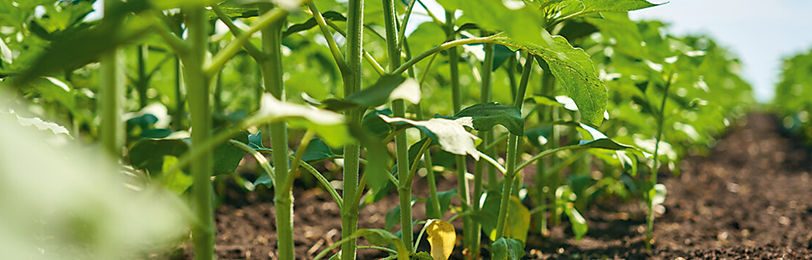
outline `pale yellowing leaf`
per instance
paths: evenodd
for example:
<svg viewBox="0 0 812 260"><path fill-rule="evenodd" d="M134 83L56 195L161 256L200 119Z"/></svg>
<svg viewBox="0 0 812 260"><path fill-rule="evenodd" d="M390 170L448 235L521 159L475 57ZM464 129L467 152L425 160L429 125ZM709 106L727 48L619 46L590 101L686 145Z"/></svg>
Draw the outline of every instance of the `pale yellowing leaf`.
<svg viewBox="0 0 812 260"><path fill-rule="evenodd" d="M431 248L431 252L430 253L434 260L446 260L449 258L453 251L456 239L456 234L453 225L443 220L437 219L431 219L427 224L426 231Z"/></svg>

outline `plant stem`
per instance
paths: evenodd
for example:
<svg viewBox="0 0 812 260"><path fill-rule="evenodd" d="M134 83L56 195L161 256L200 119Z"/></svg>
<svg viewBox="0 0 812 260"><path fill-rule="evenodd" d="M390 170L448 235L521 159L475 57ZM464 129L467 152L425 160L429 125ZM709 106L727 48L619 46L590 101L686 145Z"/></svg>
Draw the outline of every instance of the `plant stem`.
<svg viewBox="0 0 812 260"><path fill-rule="evenodd" d="M536 201L541 209L537 221L541 235L545 237L549 235L547 212L551 209L548 205L548 199L551 194L552 187L548 178L552 174L558 174L548 169L550 163L548 159L541 159L536 162L536 173L535 177L537 194ZM541 95L548 96L552 96L554 89L554 78L548 67L542 72L541 87ZM539 121L544 122L544 121L551 122L553 121L554 108L548 108L545 105L538 110ZM554 129L551 133L546 144L542 145L541 150L546 150L557 144L557 140ZM553 124L552 129L556 128Z"/></svg>
<svg viewBox="0 0 812 260"><path fill-rule="evenodd" d="M147 45L136 45L137 51L137 57L138 77L135 83L136 89L138 93L139 103L139 108L144 108L147 104L147 94L148 80L146 71L146 67L147 53L148 52Z"/></svg>
<svg viewBox="0 0 812 260"><path fill-rule="evenodd" d="M449 46L448 51L450 72L452 92L452 100L453 110L456 115L462 108L462 94L459 82L459 71L458 64L459 58L457 50L454 46ZM470 210L471 200L469 190L469 184L466 178L467 169L466 156L456 155L456 165L458 188L458 192L463 210ZM464 248L468 250L466 258L470 259L476 256L476 249L472 238L474 233L478 233L478 229L475 229L470 215L463 218L463 242ZM455 18L453 11L446 11L445 16L446 20L445 31L447 38L452 39L456 37L454 32ZM414 58L409 61L417 59Z"/></svg>
<svg viewBox="0 0 812 260"><path fill-rule="evenodd" d="M124 124L121 117L123 110L124 93L125 95L123 57L119 50L115 49L101 57L101 97L100 114L101 116L100 135L103 148L111 155L117 158L121 156L121 152L124 141ZM104 10L113 10L117 4L115 0L104 0ZM111 16L105 15L103 19L115 22L119 18Z"/></svg>
<svg viewBox="0 0 812 260"><path fill-rule="evenodd" d="M507 211L509 204L514 178L521 175L521 169L516 167L520 141L520 136L510 134L508 139L507 156L507 172L504 179L499 210L497 220L496 238L504 237L504 232L507 221ZM526 57L521 79L518 90L515 96L514 105L521 111L524 98L530 75L533 70L533 56L528 53Z"/></svg>
<svg viewBox="0 0 812 260"><path fill-rule="evenodd" d="M208 77L204 76L202 65L205 58L207 47L207 25L203 8L199 6L190 6L183 10L186 16L186 22L189 32L188 40L191 47L190 53L184 56L184 77L189 94L189 103L191 115L192 132L191 139L192 143L191 147L192 151L201 149L201 144L205 143L211 136L211 114L209 106L209 90ZM195 212L198 218L197 222L192 231L195 247L195 259L214 259L214 236L215 232L213 215L212 190L210 179L213 170L212 151L204 151L197 161L190 166L194 181L192 189Z"/></svg>
<svg viewBox="0 0 812 260"><path fill-rule="evenodd" d="M408 145L405 132L401 132L395 135L395 146L398 178L399 182L398 187L398 193L400 200L402 241L410 252L412 248L412 240L413 234L411 208L411 179L408 175L409 171ZM398 35L396 24L396 16L393 0L382 0L386 36L387 50L389 61L389 70L391 71L396 69L400 66L401 60ZM403 100L393 100L391 105L394 117L405 117L405 104Z"/></svg>
<svg viewBox="0 0 812 260"><path fill-rule="evenodd" d="M650 183L652 190L657 183L657 176L660 166L658 156L659 156L660 140L661 142L665 120L665 110L668 97L668 92L672 82L673 73L669 74L669 75L665 86L658 117L657 118L657 132L655 148L653 155L654 160L654 164L652 168ZM645 245L647 250L651 250L651 245L654 217L652 198L650 191L648 194L648 208L647 225Z"/></svg>
<svg viewBox="0 0 812 260"><path fill-rule="evenodd" d="M292 189L285 184L289 182L287 178L293 178L289 172L287 125L282 121L269 124L269 128L276 181L274 204L276 212L276 226L278 238L277 242L278 258L283 259L295 259L293 235L293 218ZM266 90L279 100L285 101L281 46L282 32L285 22L285 14L274 20L261 29L262 50L267 56L260 63ZM270 4L259 4L259 10L264 15L274 12Z"/></svg>
<svg viewBox="0 0 812 260"><path fill-rule="evenodd" d="M362 65L363 21L363 0L348 0L347 29L345 60L347 64L348 73L344 73L344 97L348 96L360 90L361 88ZM356 143L344 146L343 192L345 203L341 211L342 225L342 238L350 238L357 229L358 215L358 203L354 203L358 189L360 145ZM355 259L356 253L356 239L352 238L347 242L342 244L341 257L342 260L348 260ZM347 120L351 124L360 124L362 111L356 108L346 111Z"/></svg>

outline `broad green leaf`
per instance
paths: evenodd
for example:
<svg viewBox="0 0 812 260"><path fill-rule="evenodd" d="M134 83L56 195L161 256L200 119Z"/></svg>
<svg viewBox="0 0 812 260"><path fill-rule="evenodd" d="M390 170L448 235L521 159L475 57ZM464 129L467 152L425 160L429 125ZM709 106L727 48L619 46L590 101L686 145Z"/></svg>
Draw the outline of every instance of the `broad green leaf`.
<svg viewBox="0 0 812 260"><path fill-rule="evenodd" d="M59 103L70 111L74 109L76 104L75 97L70 86L63 81L53 77L46 76L39 79L34 80L32 86L32 90L36 90L36 93L46 101Z"/></svg>
<svg viewBox="0 0 812 260"><path fill-rule="evenodd" d="M453 251L456 240L456 235L454 227L452 224L440 219L430 219L427 224L426 231L431 248L431 255L434 260L446 260L449 258Z"/></svg>
<svg viewBox="0 0 812 260"><path fill-rule="evenodd" d="M382 139L386 137L392 129L392 127L380 118L378 115L385 115L392 116L392 111L388 109L372 111L368 113L363 117L362 122L362 127L366 130L372 133L376 138Z"/></svg>
<svg viewBox="0 0 812 260"><path fill-rule="evenodd" d="M600 0L581 0L584 5L584 9L581 13L588 14L586 13L607 12L624 12L646 8L658 5L649 2L645 0L614 0L610 1Z"/></svg>
<svg viewBox="0 0 812 260"><path fill-rule="evenodd" d="M482 229L492 241L495 239L496 226L498 215L501 193L493 191L490 191L481 195L484 197L478 200L481 204L481 210L472 216L474 220L478 222L482 227Z"/></svg>
<svg viewBox="0 0 812 260"><path fill-rule="evenodd" d="M162 185L170 190L180 195L184 193L193 183L193 178L182 171L176 171L160 179ZM170 169L173 165L177 163L177 157L171 156L164 156L163 161L162 172L165 172Z"/></svg>
<svg viewBox="0 0 812 260"><path fill-rule="evenodd" d="M386 246L392 243L400 243L402 246L402 241L397 237L391 233L387 231L379 229L358 229L356 233L366 238L368 242L374 245L382 246Z"/></svg>
<svg viewBox="0 0 812 260"><path fill-rule="evenodd" d="M24 71L16 78L14 84L19 87L40 76L54 72L77 68L98 60L100 54L108 52L121 45L134 41L146 33L153 24L154 20L138 16L129 18L126 23L106 22L54 40L50 46Z"/></svg>
<svg viewBox="0 0 812 260"><path fill-rule="evenodd" d="M399 205L387 211L385 218L385 230L391 230L396 226L394 225L400 224L400 221L401 209Z"/></svg>
<svg viewBox="0 0 812 260"><path fill-rule="evenodd" d="M349 131L344 123L344 119L343 115L330 111L318 109L314 107L310 106L296 104L280 101L271 95L266 93L262 98L260 109L255 115L245 120L247 125L256 125L282 121L283 119L292 128L301 128L310 129L314 131L322 137L326 143L332 146L340 146L351 142Z"/></svg>
<svg viewBox="0 0 812 260"><path fill-rule="evenodd" d="M312 139L302 155L302 160L309 162L314 162L336 157L336 156L323 140L318 138Z"/></svg>
<svg viewBox="0 0 812 260"><path fill-rule="evenodd" d="M508 211L508 223L506 227L506 236L515 239L522 241L523 243L526 242L529 229L530 225L530 213L529 211L516 196L511 196Z"/></svg>
<svg viewBox="0 0 812 260"><path fill-rule="evenodd" d="M451 153L459 155L470 155L477 160L479 159L479 153L476 149L476 141L479 140L476 136L466 131L464 126L468 126L473 127L471 119L467 117L454 120L439 118L435 118L425 121L416 121L400 118L393 118L383 115L378 115L386 122L392 124L406 124L418 127L422 127L426 129L436 136L437 141L440 145L442 149Z"/></svg>
<svg viewBox="0 0 812 260"><path fill-rule="evenodd" d="M583 119L593 125L598 125L602 122L608 98L608 93L606 88L600 80L597 72L588 54L579 48L573 48L562 36L552 36L546 30L541 30L539 40L529 41L522 41L510 38L504 35L496 35L491 37L495 43L502 44L512 48L522 49L542 58L548 65L557 82L563 86L567 95L575 101Z"/></svg>
<svg viewBox="0 0 812 260"><path fill-rule="evenodd" d="M532 102L536 104L541 105L564 108L565 106L566 105L558 101L554 98L552 98L544 96L533 96L531 97L527 98L526 97L525 102Z"/></svg>
<svg viewBox="0 0 812 260"><path fill-rule="evenodd" d="M566 213L572 226L572 230L575 235L575 239L578 240L586 234L588 230L588 226L586 221L584 217L571 205L566 207Z"/></svg>
<svg viewBox="0 0 812 260"><path fill-rule="evenodd" d="M543 21L535 4L529 1L503 1L481 0L440 0L436 2L441 4L445 10L461 10L463 13L459 22L472 22L476 24L481 28L494 32L506 32L510 37L527 41L538 39L539 31L542 31Z"/></svg>
<svg viewBox="0 0 812 260"><path fill-rule="evenodd" d="M269 149L264 147L263 143L262 142L262 132L260 131L256 133L258 134L248 134L248 145L252 148L258 151L272 151Z"/></svg>
<svg viewBox="0 0 812 260"><path fill-rule="evenodd" d="M534 128L525 131L525 135L531 144L537 147L542 147L548 143L548 137L552 134L553 130L553 126L543 126Z"/></svg>
<svg viewBox="0 0 812 260"><path fill-rule="evenodd" d="M382 105L388 101L397 100L404 100L415 105L420 101L421 95L419 84L416 80L398 75L383 75L376 83L371 86L340 100L334 99L325 100L324 102L329 110L342 110L357 106L370 107L374 107Z"/></svg>
<svg viewBox="0 0 812 260"><path fill-rule="evenodd" d="M665 202L667 191L666 186L663 184L657 183L659 184L654 185L654 186L649 192L651 199L652 197L651 202L653 206L659 205Z"/></svg>
<svg viewBox="0 0 812 260"><path fill-rule="evenodd" d="M215 175L224 174L229 174L233 173L246 153L245 151L232 145L226 143L215 147L213 152L214 168L213 172ZM243 132L232 138L243 143L248 143L248 132Z"/></svg>
<svg viewBox="0 0 812 260"><path fill-rule="evenodd" d="M434 260L434 259L429 253L421 251L411 257L412 260Z"/></svg>
<svg viewBox="0 0 812 260"><path fill-rule="evenodd" d="M510 58L514 56L515 56L516 52L507 47L503 45L495 45L494 48L492 68L492 71L496 71L502 64Z"/></svg>
<svg viewBox="0 0 812 260"><path fill-rule="evenodd" d="M426 205L426 216L442 216L449 208L450 203L452 198L457 195L457 189L453 189L447 191L437 192L437 194L440 206L440 212L434 212L434 210L427 201ZM428 197L428 201L432 201L433 197L431 195Z"/></svg>
<svg viewBox="0 0 812 260"><path fill-rule="evenodd" d="M511 196L508 208L507 224L505 228L505 236L513 239L517 239L522 242L526 241L530 223L530 215L529 211L516 196ZM496 228L501 198L500 192L488 192L482 196L486 196L480 212L472 217L482 225L482 229L489 237L492 241L496 239Z"/></svg>
<svg viewBox="0 0 812 260"><path fill-rule="evenodd" d="M491 259L496 260L517 260L521 259L525 255L524 246L523 242L515 239L503 237L495 241L491 245Z"/></svg>
<svg viewBox="0 0 812 260"><path fill-rule="evenodd" d="M484 103L473 105L462 110L454 115L455 118L459 118L470 117L472 120L473 128L482 131L490 131L497 124L501 125L507 128L512 134L522 136L524 129L524 121L518 108L514 106L507 106L494 102L490 103Z"/></svg>
<svg viewBox="0 0 812 260"><path fill-rule="evenodd" d="M286 37L290 35L298 32L305 31L317 26L317 21L313 18L311 18L306 21L302 23L294 24L288 27L283 33L283 37ZM322 13L322 15L326 21L346 21L346 17L343 16L343 14L333 11L327 11Z"/></svg>
<svg viewBox="0 0 812 260"><path fill-rule="evenodd" d="M128 153L129 161L134 167L147 170L152 175L156 175L161 172L164 163L164 159L168 156L179 157L187 151L189 146L183 139L143 139L134 143L130 148Z"/></svg>
<svg viewBox="0 0 812 260"><path fill-rule="evenodd" d="M156 174L160 173L163 165L165 156L181 157L189 148L189 139L143 139L134 143L130 148L128 155L131 164L137 168L148 170L152 174ZM214 174L230 174L235 170L245 153L244 151L228 144L222 144L214 148L213 152L214 162ZM247 143L248 139L247 133L242 133L234 138L240 142Z"/></svg>

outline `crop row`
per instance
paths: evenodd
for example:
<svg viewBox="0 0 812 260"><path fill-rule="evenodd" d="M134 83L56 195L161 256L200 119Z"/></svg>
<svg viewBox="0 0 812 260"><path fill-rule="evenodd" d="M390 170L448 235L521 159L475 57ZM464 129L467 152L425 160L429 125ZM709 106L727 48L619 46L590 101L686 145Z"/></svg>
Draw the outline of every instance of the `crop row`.
<svg viewBox="0 0 812 260"><path fill-rule="evenodd" d="M9 26L2 29L2 85L32 102L15 101L38 116L53 118L68 135L82 143L100 143L105 152L129 168L130 184L138 189L162 187L187 200L195 259L214 258L214 207L219 201L214 188L229 180L252 192L273 192L278 259L294 259L293 192L294 179L315 185L327 191L341 210L342 239L314 257L327 257L340 247L339 259L355 259L358 238L363 237L393 258L446 259L457 249L468 259L480 258L483 248L495 259L521 259L529 232L548 237L550 227L568 221L577 240L586 234L589 226L584 215L592 205L611 198L638 203L647 209L647 248L651 243L654 217L662 212L667 189L658 182L658 172L678 173L679 158L689 153L701 153L754 102L749 85L738 76L738 61L707 37L678 37L664 33L665 25L656 21L631 21L626 12L656 6L644 0L471 1L441 0L436 3L415 1L273 1L126 1L104 0L103 19L88 19L93 3L85 1L56 1L5 2L0 7ZM359 208L378 201L396 190L400 203L387 214L386 227L358 230ZM454 190L438 191L437 179L454 176L459 186ZM427 181L430 196L422 199L413 195L413 183ZM236 171L247 156L257 161L256 174ZM427 219L416 219L411 213L416 201L425 203ZM418 253L416 244L426 233L432 251ZM459 218L463 224L461 233L450 224ZM455 248L458 233L462 234L462 248Z"/></svg>

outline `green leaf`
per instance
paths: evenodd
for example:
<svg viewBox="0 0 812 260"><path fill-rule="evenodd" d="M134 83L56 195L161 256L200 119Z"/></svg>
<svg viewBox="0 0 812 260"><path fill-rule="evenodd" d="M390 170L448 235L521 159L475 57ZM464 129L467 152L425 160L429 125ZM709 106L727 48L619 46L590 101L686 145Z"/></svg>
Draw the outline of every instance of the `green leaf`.
<svg viewBox="0 0 812 260"><path fill-rule="evenodd" d="M260 109L256 114L247 119L245 124L250 125L257 125L283 121L287 122L290 128L298 128L311 129L321 136L327 144L335 147L350 143L352 140L348 128L344 123L344 119L343 115L327 110L323 110L310 106L302 105L280 101L271 95L266 93L262 98Z"/></svg>
<svg viewBox="0 0 812 260"><path fill-rule="evenodd" d="M584 120L594 125L598 125L602 122L608 98L608 91L601 81L589 55L580 48L573 48L562 36L553 36L544 30L540 30L541 39L530 41L522 41L510 38L504 35L496 35L491 37L494 42L514 48L522 49L542 58L548 65L557 82L563 86L565 91L576 103Z"/></svg>
<svg viewBox="0 0 812 260"><path fill-rule="evenodd" d="M530 226L530 213L529 211L516 196L511 196L509 205L508 210L508 217L505 234L508 237L522 241L523 243L526 242L528 233Z"/></svg>
<svg viewBox="0 0 812 260"><path fill-rule="evenodd" d="M526 240L530 224L530 215L529 211L516 196L511 196L508 208L507 224L505 230L505 236L514 239L524 242ZM492 191L485 194L485 200L482 206L482 210L472 217L481 224L483 230L489 237L492 241L496 239L496 228L498 216L497 217L501 201L501 193Z"/></svg>
<svg viewBox="0 0 812 260"><path fill-rule="evenodd" d="M524 134L524 121L518 108L514 106L506 106L495 102L483 103L474 105L466 108L454 115L454 118L472 117L473 128L482 131L490 131L497 124L501 125L507 128L512 134L520 136Z"/></svg>
<svg viewBox="0 0 812 260"><path fill-rule="evenodd" d="M395 226L396 225L400 223L400 219L401 209L399 205L398 205L388 211L385 217L385 229L388 230L392 230Z"/></svg>
<svg viewBox="0 0 812 260"><path fill-rule="evenodd" d="M435 136L442 149L451 153L459 155L470 155L477 160L479 159L479 153L476 149L476 142L478 138L465 130L464 126L468 126L473 127L472 123L470 118L462 118L454 120L439 118L435 118L425 121L416 121L400 118L393 118L383 115L379 115L384 121L390 124L405 124L423 128Z"/></svg>
<svg viewBox="0 0 812 260"><path fill-rule="evenodd" d="M385 230L377 229L359 229L356 233L366 238L369 243L375 245L382 246L386 246L392 243L402 243L399 238L395 236L391 233Z"/></svg>
<svg viewBox="0 0 812 260"><path fill-rule="evenodd" d="M437 192L437 194L440 206L440 213L434 212L434 210L427 201L426 205L426 216L442 216L449 208L450 203L452 198L457 195L457 189L453 189L447 191ZM431 195L428 197L428 201L432 201L433 197Z"/></svg>
<svg viewBox="0 0 812 260"><path fill-rule="evenodd" d="M302 160L308 162L312 162L319 161L336 157L336 156L323 140L318 138L315 138L310 141L310 143L305 150L302 156Z"/></svg>
<svg viewBox="0 0 812 260"><path fill-rule="evenodd" d="M377 82L371 86L340 100L336 99L328 99L323 102L327 109L337 111L359 106L368 107L374 107L382 105L389 101L402 99L416 105L420 101L421 95L419 84L416 80L398 75L384 75L379 78Z"/></svg>
<svg viewBox="0 0 812 260"><path fill-rule="evenodd" d="M267 148L265 148L262 142L262 132L258 130L257 134L248 134L248 145L252 148L258 151L266 151L270 152L271 150Z"/></svg>
<svg viewBox="0 0 812 260"><path fill-rule="evenodd" d="M586 234L588 230L588 226L586 221L584 217L571 205L566 207L566 213L572 226L572 230L575 235L575 239L578 240Z"/></svg>
<svg viewBox="0 0 812 260"><path fill-rule="evenodd" d="M484 201L482 204L481 210L472 216L473 219L479 223L482 227L482 229L488 236L491 240L495 240L496 225L498 217L497 214L498 214L501 195L499 192L491 191L484 194ZM482 201L481 199L478 201Z"/></svg>
<svg viewBox="0 0 812 260"><path fill-rule="evenodd" d="M525 135L531 144L537 147L542 147L548 143L550 135L553 133L553 126L542 126L540 127L533 128L525 131Z"/></svg>
<svg viewBox="0 0 812 260"><path fill-rule="evenodd" d="M580 0L583 2L584 8L582 12L583 14L600 12L624 12L646 8L650 7L657 6L657 5L644 0L614 0L610 1L600 0Z"/></svg>
<svg viewBox="0 0 812 260"><path fill-rule="evenodd" d="M164 164L164 159L168 156L179 157L187 151L189 146L183 139L142 139L133 144L128 153L129 161L134 167L147 170L153 176L162 172L162 168Z"/></svg>
<svg viewBox="0 0 812 260"><path fill-rule="evenodd" d="M15 79L14 85L19 87L40 76L54 72L77 68L98 60L100 55L110 51L119 46L133 41L145 34L153 24L153 19L149 19L139 16L135 16L123 23L115 22L104 22L96 26L65 35L56 39L52 43L33 63Z"/></svg>
<svg viewBox="0 0 812 260"><path fill-rule="evenodd" d="M161 184L165 187L179 195L183 194L193 183L193 178L187 174L182 171L176 171L168 175L161 178ZM177 157L171 156L164 156L163 161L162 172L165 172L170 169L173 165L177 163Z"/></svg>
<svg viewBox="0 0 812 260"><path fill-rule="evenodd" d="M181 157L189 148L189 144L188 139L142 139L133 144L128 153L130 163L137 168L144 169L154 175L161 174L165 156ZM214 174L230 174L235 170L245 153L243 150L232 146L226 143L218 146L213 150L214 158ZM243 133L233 138L241 142L248 143L248 138L247 133Z"/></svg>
<svg viewBox="0 0 812 260"><path fill-rule="evenodd" d="M393 112L389 109L380 110L372 111L368 113L363 117L362 122L362 127L366 130L370 132L379 139L382 139L386 137L392 129L392 127L380 118L378 115L386 115L391 116Z"/></svg>
<svg viewBox="0 0 812 260"><path fill-rule="evenodd" d="M502 237L495 241L491 245L491 259L496 260L517 260L521 259L525 254L524 247L524 243L516 239Z"/></svg>
<svg viewBox="0 0 812 260"><path fill-rule="evenodd" d="M246 152L243 150L227 143L216 146L213 152L214 166L213 173L216 175L233 173L243 158ZM243 143L248 143L248 132L244 132L232 138Z"/></svg>

